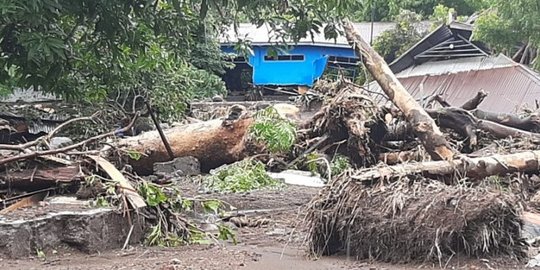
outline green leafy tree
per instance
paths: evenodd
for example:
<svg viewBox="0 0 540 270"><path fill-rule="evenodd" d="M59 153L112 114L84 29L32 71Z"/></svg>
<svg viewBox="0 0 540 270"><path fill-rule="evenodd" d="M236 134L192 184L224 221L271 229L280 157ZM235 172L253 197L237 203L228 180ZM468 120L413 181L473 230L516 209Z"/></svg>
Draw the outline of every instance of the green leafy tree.
<svg viewBox="0 0 540 270"><path fill-rule="evenodd" d="M386 62L389 63L396 59L396 58L421 39L425 33L422 32L414 25L419 22L421 18L420 15L410 11L404 10L395 18L396 24L396 28L383 32L374 42L374 48L378 53L382 55Z"/></svg>
<svg viewBox="0 0 540 270"><path fill-rule="evenodd" d="M445 0L441 1L435 0L369 0L364 2L361 8L353 12L353 16L356 20L363 21L370 21L373 13L374 21L390 21L395 17L403 10L409 10L418 14L421 15L422 19L426 19L434 14L434 8L439 5L451 8L459 15L467 16L472 14L484 6L484 3L478 3L483 0Z"/></svg>
<svg viewBox="0 0 540 270"><path fill-rule="evenodd" d="M246 1L240 0L138 0L131 1L110 0L5 0L0 2L0 88L8 92L15 87L29 87L59 94L67 98L93 101L110 99L123 100L140 96L153 98L165 114L181 111L186 101L197 96L223 92L225 87L215 75L223 72L228 67L219 48L218 37L225 27L243 20L259 24L267 22L275 29L283 29L278 34L294 41L313 33L323 31L328 38L337 37L336 25L358 2L351 0L333 0L321 2L316 0L283 1L267 0Z"/></svg>
<svg viewBox="0 0 540 270"><path fill-rule="evenodd" d="M488 5L491 7L486 9L477 20L475 24L475 38L490 45L494 50L505 53L510 56L515 56L514 59L525 63L529 63L535 68L540 70L540 61L538 60L540 44L540 3L536 0L518 0L514 1L492 0L485 0L484 6Z"/></svg>

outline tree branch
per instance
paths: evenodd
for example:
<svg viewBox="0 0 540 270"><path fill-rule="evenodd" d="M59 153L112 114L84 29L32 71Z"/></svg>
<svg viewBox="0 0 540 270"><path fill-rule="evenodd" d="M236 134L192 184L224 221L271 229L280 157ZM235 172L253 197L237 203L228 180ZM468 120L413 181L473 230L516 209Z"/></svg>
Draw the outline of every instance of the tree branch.
<svg viewBox="0 0 540 270"><path fill-rule="evenodd" d="M130 123L124 128L107 133L95 136L84 141L65 147L52 150L40 151L31 152L24 154L14 156L3 159L0 160L0 166L8 163L17 161L22 160L34 158L40 156L47 155L51 155L66 152L75 149L84 145L88 143L108 137L116 135L116 134L126 132L131 129L139 115L138 112L132 119Z"/></svg>

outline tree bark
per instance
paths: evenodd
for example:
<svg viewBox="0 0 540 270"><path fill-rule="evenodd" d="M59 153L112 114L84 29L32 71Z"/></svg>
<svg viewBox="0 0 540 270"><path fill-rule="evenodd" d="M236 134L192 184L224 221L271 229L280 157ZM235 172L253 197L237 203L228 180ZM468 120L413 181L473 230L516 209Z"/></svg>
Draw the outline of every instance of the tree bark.
<svg viewBox="0 0 540 270"><path fill-rule="evenodd" d="M26 169L22 171L6 172L0 176L1 183L0 184L0 188L15 188L30 191L48 187L54 186L58 183L71 183L76 181L80 181L82 177L80 173L80 169L79 165L72 165L63 167L49 168L37 167L33 169Z"/></svg>
<svg viewBox="0 0 540 270"><path fill-rule="evenodd" d="M434 121L407 91L392 72L381 56L369 46L356 31L353 25L349 21L345 21L344 26L347 39L361 58L367 69L390 99L404 114L407 120L413 127L415 133L422 143L426 150L434 160L450 160L454 157L454 152L450 147L441 131L436 125Z"/></svg>
<svg viewBox="0 0 540 270"><path fill-rule="evenodd" d="M434 118L441 127L451 129L455 131L465 138L469 139L469 145L473 146L477 144L477 140L476 129L478 121L468 112L459 108L448 107L434 110L426 110L430 116Z"/></svg>
<svg viewBox="0 0 540 270"><path fill-rule="evenodd" d="M383 162L388 165L393 165L410 161L421 161L424 157L419 151L411 150L409 151L391 152L383 153L379 155L378 160Z"/></svg>
<svg viewBox="0 0 540 270"><path fill-rule="evenodd" d="M203 171L208 171L221 165L235 162L242 159L245 153L245 139L253 119L249 117L230 122L229 120L222 120L218 119L175 127L164 131L167 138L170 144L175 157L188 156L193 156L199 160ZM131 137L120 140L116 145L130 151L135 151L143 154L138 160L130 159L129 162L137 173L145 175L153 173L153 164L157 162L162 162L171 160L157 131L150 131L135 137Z"/></svg>
<svg viewBox="0 0 540 270"><path fill-rule="evenodd" d="M397 179L409 175L421 174L427 177L446 176L458 173L461 177L468 177L476 179L481 179L488 176L497 175L503 175L508 173L538 171L540 163L540 151L530 151L504 155L494 155L485 157L456 159L452 161L432 161L420 163L411 163L392 166L364 169L357 172L352 178L361 181L368 181L384 179Z"/></svg>
<svg viewBox="0 0 540 270"><path fill-rule="evenodd" d="M522 130L535 132L540 130L540 116L535 114L525 118L521 118L517 115L502 113L494 113L476 109L472 111L473 115L479 119L486 120Z"/></svg>
<svg viewBox="0 0 540 270"><path fill-rule="evenodd" d="M461 107L462 109L467 110L472 110L477 109L477 108L483 101L486 97L487 97L488 93L482 89L476 94L477 95L470 100L464 103Z"/></svg>
<svg viewBox="0 0 540 270"><path fill-rule="evenodd" d="M497 138L500 139L511 137L522 137L533 138L536 140L540 140L540 134L530 132L501 124L487 120L481 120L477 118L470 112L460 108L450 107L434 110L426 110L438 122L441 127L451 129L455 131L465 138L469 138L471 146L476 145L477 139L476 130L481 130L488 133Z"/></svg>

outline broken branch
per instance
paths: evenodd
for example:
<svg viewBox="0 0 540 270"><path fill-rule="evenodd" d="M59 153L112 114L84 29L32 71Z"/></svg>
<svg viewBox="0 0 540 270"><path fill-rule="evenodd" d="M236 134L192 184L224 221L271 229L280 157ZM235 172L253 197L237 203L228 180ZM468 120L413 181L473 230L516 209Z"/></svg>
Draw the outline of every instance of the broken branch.
<svg viewBox="0 0 540 270"><path fill-rule="evenodd" d="M414 132L418 137L430 155L435 160L451 160L454 155L453 149L451 149L444 136L433 120L404 87L392 72L381 56L366 42L362 38L357 32L351 22L347 20L344 24L345 33L348 40L358 54L360 55L363 62L370 73L375 79L390 99L404 114L408 122L412 125Z"/></svg>
<svg viewBox="0 0 540 270"><path fill-rule="evenodd" d="M121 129L107 133L98 135L88 139L72 145L61 148L50 150L40 151L36 151L18 155L2 159L0 159L0 166L8 163L17 161L22 160L29 159L45 155L50 155L67 152L67 151L72 150L85 145L85 144L89 143L108 137L116 135L116 134L126 132L131 129L139 115L138 112L135 116L127 126Z"/></svg>
<svg viewBox="0 0 540 270"><path fill-rule="evenodd" d="M363 169L351 177L359 181L369 181L383 179L396 179L407 175L420 174L428 177L453 175L457 173L464 177L466 176L471 178L480 179L488 176L519 172L537 171L540 164L540 151L530 151L504 155L494 155L485 157L471 158L465 157L451 161L433 161L418 163L410 163L383 167Z"/></svg>
<svg viewBox="0 0 540 270"><path fill-rule="evenodd" d="M467 110L473 110L477 108L483 101L486 97L487 97L488 93L482 89L476 94L477 95L470 100L464 103L461 107L462 109Z"/></svg>

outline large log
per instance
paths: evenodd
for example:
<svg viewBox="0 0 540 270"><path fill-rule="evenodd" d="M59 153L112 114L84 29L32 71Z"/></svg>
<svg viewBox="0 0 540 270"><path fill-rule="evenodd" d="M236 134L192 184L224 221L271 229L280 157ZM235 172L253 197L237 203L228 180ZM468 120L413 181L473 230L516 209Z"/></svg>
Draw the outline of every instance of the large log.
<svg viewBox="0 0 540 270"><path fill-rule="evenodd" d="M514 114L500 113L489 112L477 109L472 111L473 115L482 120L486 120L497 123L507 126L527 131L536 132L540 131L540 116L535 114L531 115L532 116L522 118Z"/></svg>
<svg viewBox="0 0 540 270"><path fill-rule="evenodd" d="M457 132L464 137L469 139L470 145L476 145L477 139L476 130L481 130L492 135L496 138L501 139L511 137L532 138L536 140L540 140L540 134L527 131L492 121L479 119L474 116L474 114L461 108L449 107L426 110L430 116L437 120L437 122L441 127L455 130Z"/></svg>
<svg viewBox="0 0 540 270"><path fill-rule="evenodd" d="M433 120L422 107L403 86L392 72L381 56L366 42L362 38L356 31L352 23L345 20L344 27L346 36L348 40L360 57L368 70L378 83L390 99L404 114L408 122L412 125L414 132L420 140L427 151L434 160L451 160L455 152L451 149L444 136Z"/></svg>
<svg viewBox="0 0 540 270"><path fill-rule="evenodd" d="M244 157L245 147L245 138L248 133L248 130L254 118L248 117L232 121L219 119L203 122L174 127L164 131L175 157L188 156L192 156L196 158L200 161L202 170L207 171L225 164L231 163L240 160ZM138 160L130 159L130 163L136 172L142 174L149 174L153 172L153 164L157 162L162 162L171 160L157 131L150 131L137 136L123 139L118 142L117 146L130 151L135 151L143 154Z"/></svg>
<svg viewBox="0 0 540 270"><path fill-rule="evenodd" d="M478 179L494 175L501 175L516 172L530 172L539 170L540 160L540 151L530 151L504 155L494 155L485 157L456 159L452 161L433 161L418 163L401 164L393 166L371 168L360 170L351 177L359 181L369 181L383 179L397 179L404 176L419 174L429 177L445 176L457 174L466 177Z"/></svg>

